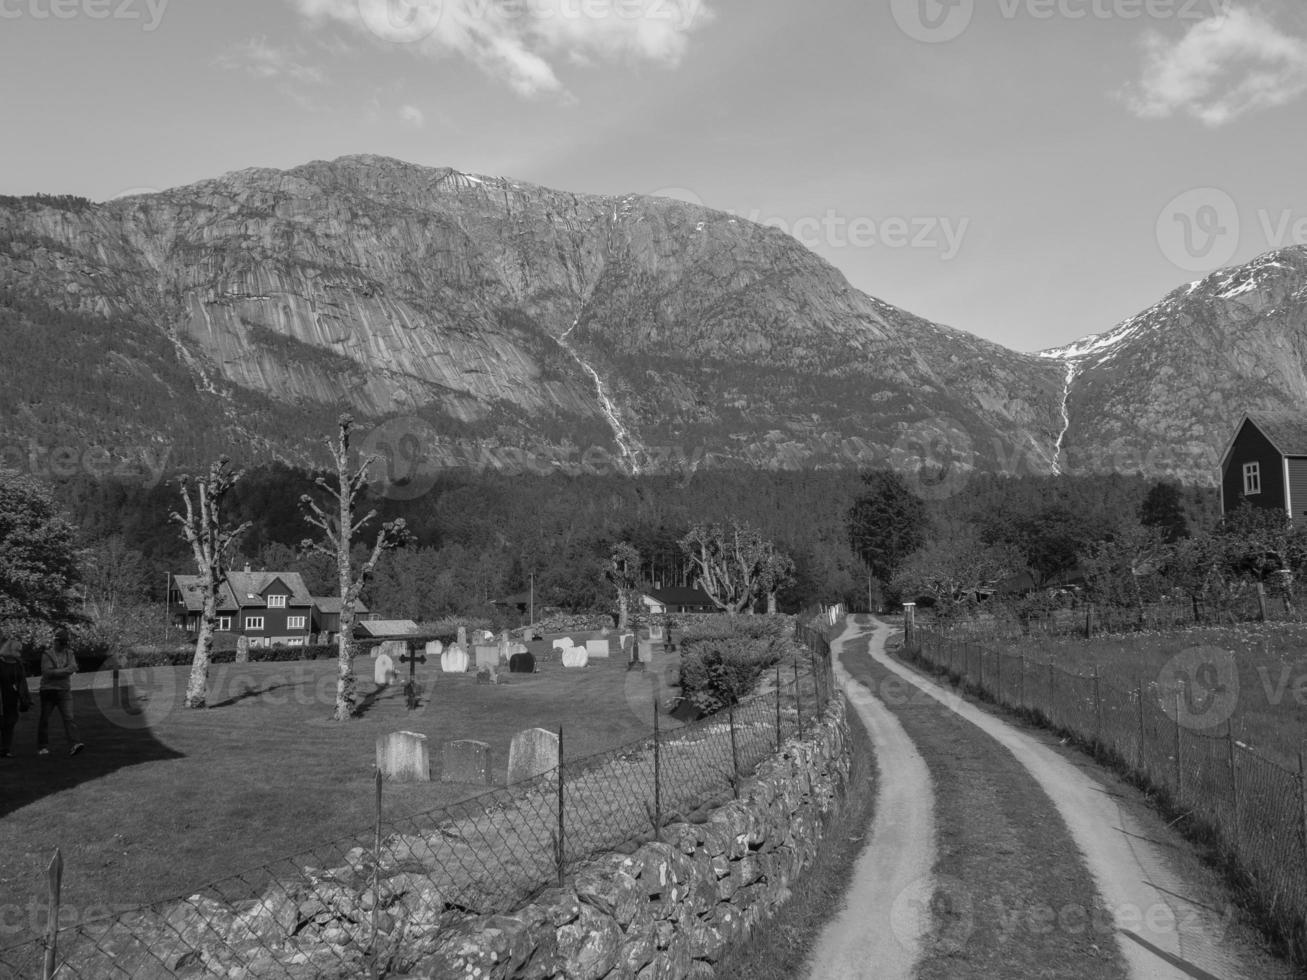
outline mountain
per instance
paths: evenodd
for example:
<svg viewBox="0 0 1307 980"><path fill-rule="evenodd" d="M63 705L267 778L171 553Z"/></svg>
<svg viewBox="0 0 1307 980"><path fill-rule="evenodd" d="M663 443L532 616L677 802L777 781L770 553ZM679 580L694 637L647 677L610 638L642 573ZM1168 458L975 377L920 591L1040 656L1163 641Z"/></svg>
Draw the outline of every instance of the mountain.
<svg viewBox="0 0 1307 980"><path fill-rule="evenodd" d="M1303 255L1290 252L1239 279L1208 279L1103 336L1063 350L1024 355L915 316L856 290L834 268L777 229L672 199L572 194L507 180L359 155L287 170L246 170L185 187L98 204L70 197L0 198L0 340L10 354L0 366L0 445L111 458L193 466L223 451L240 460L310 461L339 411L349 410L374 432L370 444L421 465L463 464L647 472L689 466L940 466L1026 474L1113 467L1211 481L1213 457L1238 409L1291 402L1302 392ZM1147 453L1161 444L1175 459Z"/></svg>
<svg viewBox="0 0 1307 980"><path fill-rule="evenodd" d="M1149 475L1176 474L1191 482L1213 483L1220 455L1241 416L1250 412L1307 411L1307 248L1299 246L1267 253L1244 266L1222 270L1172 292L1156 305L1104 334L1041 354L1067 371L1065 430L1059 444L1059 462L1072 471L1143 472Z"/></svg>

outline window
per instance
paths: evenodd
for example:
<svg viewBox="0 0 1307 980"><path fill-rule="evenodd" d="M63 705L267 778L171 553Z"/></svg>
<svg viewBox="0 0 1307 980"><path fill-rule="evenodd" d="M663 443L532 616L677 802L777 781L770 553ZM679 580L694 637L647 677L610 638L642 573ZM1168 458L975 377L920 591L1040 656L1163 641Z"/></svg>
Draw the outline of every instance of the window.
<svg viewBox="0 0 1307 980"><path fill-rule="evenodd" d="M267 606L270 608L286 608L287 600L287 595L269 595L267 598Z"/></svg>
<svg viewBox="0 0 1307 980"><path fill-rule="evenodd" d="M1256 462L1243 464L1244 495L1248 495L1259 494L1261 491L1260 472L1260 464Z"/></svg>
<svg viewBox="0 0 1307 980"><path fill-rule="evenodd" d="M304 645L303 638L297 638L290 638L287 645L291 647L300 647Z"/></svg>
<svg viewBox="0 0 1307 980"><path fill-rule="evenodd" d="M218 616L216 622L216 629L219 631L231 631L232 627L232 616Z"/></svg>
<svg viewBox="0 0 1307 980"><path fill-rule="evenodd" d="M245 630L264 630L264 617L260 616L247 616L245 620Z"/></svg>
<svg viewBox="0 0 1307 980"><path fill-rule="evenodd" d="M302 616L293 616L288 618L287 623L287 629L304 629L306 625L306 617Z"/></svg>

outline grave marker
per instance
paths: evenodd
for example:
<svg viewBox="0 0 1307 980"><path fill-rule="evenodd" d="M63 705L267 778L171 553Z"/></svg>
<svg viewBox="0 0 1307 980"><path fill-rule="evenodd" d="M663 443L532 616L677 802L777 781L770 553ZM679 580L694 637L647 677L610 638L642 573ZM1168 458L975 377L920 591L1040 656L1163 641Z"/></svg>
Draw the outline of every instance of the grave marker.
<svg viewBox="0 0 1307 980"><path fill-rule="evenodd" d="M430 762L426 736L419 733L402 731L378 736L376 744L377 767L386 778L396 781L430 781Z"/></svg>
<svg viewBox="0 0 1307 980"><path fill-rule="evenodd" d="M518 733L511 741L509 753L507 782L511 784L543 775L558 768L560 756L559 739L557 733L534 727Z"/></svg>
<svg viewBox="0 0 1307 980"><path fill-rule="evenodd" d="M498 647L479 644L475 646L475 665L478 670L484 667L498 666L500 663L500 655Z"/></svg>
<svg viewBox="0 0 1307 980"><path fill-rule="evenodd" d="M487 785L491 783L492 758L489 743L473 740L454 740L446 743L443 748L441 781L482 785Z"/></svg>
<svg viewBox="0 0 1307 980"><path fill-rule="evenodd" d="M590 658L608 659L610 655L610 644L608 640L596 639L591 639L586 641L585 648Z"/></svg>
<svg viewBox="0 0 1307 980"><path fill-rule="evenodd" d="M535 672L536 667L534 657L528 652L514 653L509 659L509 669L510 673L518 673L531 674Z"/></svg>
<svg viewBox="0 0 1307 980"><path fill-rule="evenodd" d="M444 673L465 673L469 667L469 659L465 649L455 644L441 654L441 668Z"/></svg>

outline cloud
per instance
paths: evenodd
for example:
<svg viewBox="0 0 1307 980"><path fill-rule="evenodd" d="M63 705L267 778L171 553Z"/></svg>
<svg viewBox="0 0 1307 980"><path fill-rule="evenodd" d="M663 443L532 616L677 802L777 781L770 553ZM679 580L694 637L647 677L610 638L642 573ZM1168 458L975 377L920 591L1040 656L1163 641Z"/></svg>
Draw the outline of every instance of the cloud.
<svg viewBox="0 0 1307 980"><path fill-rule="evenodd" d="M422 128L425 124L425 115L421 109L416 106L409 104L405 104L399 110L399 115L401 119L405 124L414 128Z"/></svg>
<svg viewBox="0 0 1307 980"><path fill-rule="evenodd" d="M224 69L244 72L256 78L319 85L327 81L321 69L302 63L303 52L297 49L278 47L270 43L266 37L260 35L234 45L217 57L216 64Z"/></svg>
<svg viewBox="0 0 1307 980"><path fill-rule="evenodd" d="M692 33L713 20L705 0L286 0L313 23L333 22L348 25L360 36L400 46L427 57L462 56L525 96L561 91L563 87L555 71L554 63L585 64L639 60L674 67L684 56Z"/></svg>
<svg viewBox="0 0 1307 980"><path fill-rule="evenodd" d="M1240 7L1199 22L1173 43L1154 33L1145 38L1145 57L1141 81L1123 93L1127 106L1140 118L1167 118L1177 114L1187 115L1215 128L1250 112L1284 105L1307 92L1307 40L1283 32L1259 12Z"/></svg>

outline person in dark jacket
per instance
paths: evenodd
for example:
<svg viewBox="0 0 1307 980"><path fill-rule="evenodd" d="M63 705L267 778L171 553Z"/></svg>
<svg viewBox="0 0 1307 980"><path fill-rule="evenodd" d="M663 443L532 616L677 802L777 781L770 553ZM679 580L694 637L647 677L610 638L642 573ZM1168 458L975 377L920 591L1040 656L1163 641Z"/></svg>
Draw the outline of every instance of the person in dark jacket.
<svg viewBox="0 0 1307 980"><path fill-rule="evenodd" d="M12 758L13 736L19 713L29 711L31 704L31 698L18 642L12 638L0 637L0 758Z"/></svg>
<svg viewBox="0 0 1307 980"><path fill-rule="evenodd" d="M69 631L63 626L55 628L53 644L43 653L41 664L42 672L40 691L40 713L38 721L38 755L49 755L49 720L52 713L59 711L66 736L70 744L70 755L77 755L84 747L80 739L73 713L71 678L77 671L77 665L69 643Z"/></svg>

